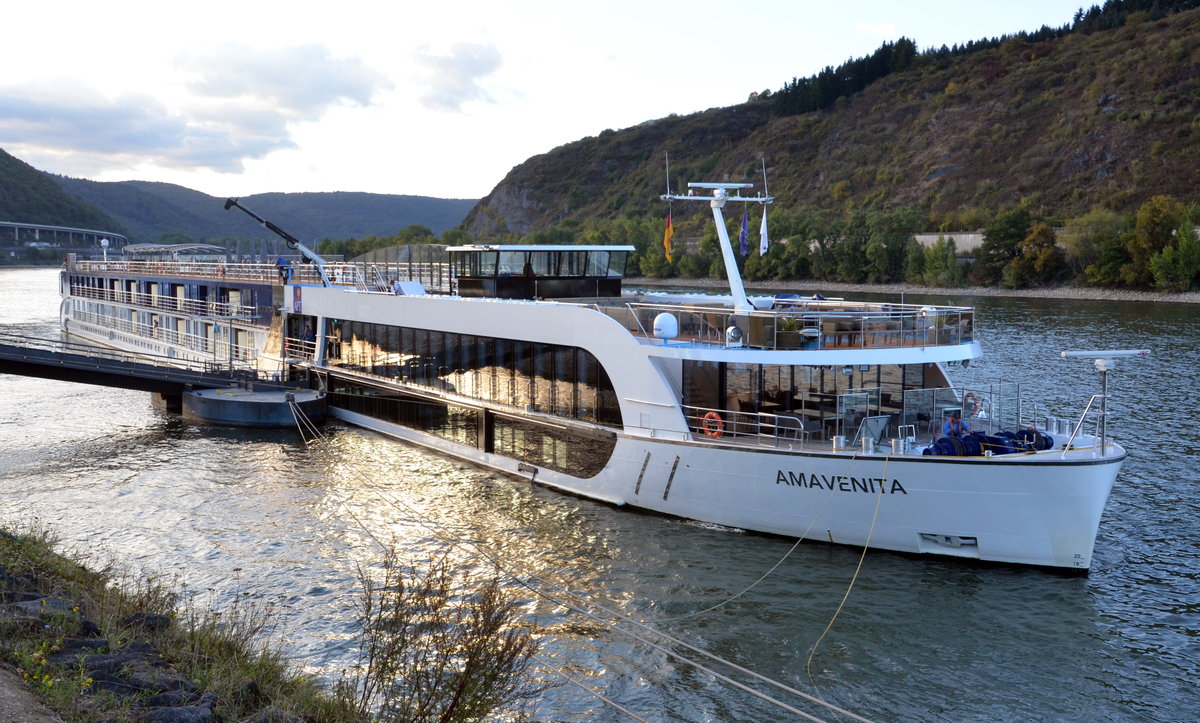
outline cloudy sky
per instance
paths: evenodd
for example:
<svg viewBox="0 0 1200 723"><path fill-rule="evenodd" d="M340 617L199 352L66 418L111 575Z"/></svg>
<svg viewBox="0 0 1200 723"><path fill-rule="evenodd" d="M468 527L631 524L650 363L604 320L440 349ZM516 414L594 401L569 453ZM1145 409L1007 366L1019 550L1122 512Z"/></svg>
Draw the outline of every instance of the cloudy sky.
<svg viewBox="0 0 1200 723"><path fill-rule="evenodd" d="M743 102L752 91L776 90L789 80L873 51L883 42L907 35L924 48L1071 22L1079 0L909 0L812 1L612 0L605 2L498 0L276 2L272 0L145 2L46 1L9 4L4 11L0 76L0 148L42 170L101 181L145 180L175 183L216 196L239 196L262 192L351 191L472 198L486 195L510 169L532 156L579 138L653 119Z"/></svg>

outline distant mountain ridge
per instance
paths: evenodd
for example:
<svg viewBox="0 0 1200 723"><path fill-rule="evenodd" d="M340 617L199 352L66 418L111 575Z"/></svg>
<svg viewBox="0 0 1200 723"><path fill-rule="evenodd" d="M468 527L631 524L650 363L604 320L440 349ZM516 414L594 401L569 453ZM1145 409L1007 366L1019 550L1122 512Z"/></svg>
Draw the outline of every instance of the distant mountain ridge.
<svg viewBox="0 0 1200 723"><path fill-rule="evenodd" d="M275 237L241 212L225 212L223 199L173 184L141 181L97 182L45 173L0 149L0 221L92 229L122 234L137 242L155 242L168 233L181 233L199 242L229 237L252 238ZM390 236L413 224L424 225L437 234L458 226L476 200L349 192L324 193L261 193L241 198L245 205L303 241Z"/></svg>
<svg viewBox="0 0 1200 723"><path fill-rule="evenodd" d="M457 226L476 201L471 199L443 199L430 197L349 192L322 193L266 193L241 197L244 205L303 241L312 241L393 235L410 224L425 225L436 234ZM264 229L257 230L254 221L241 212L226 212L223 208L224 198L218 198L174 184L140 181L98 182L52 175L64 192L105 211L139 241L157 241L164 233L179 232L197 240L231 237L254 238L274 235Z"/></svg>

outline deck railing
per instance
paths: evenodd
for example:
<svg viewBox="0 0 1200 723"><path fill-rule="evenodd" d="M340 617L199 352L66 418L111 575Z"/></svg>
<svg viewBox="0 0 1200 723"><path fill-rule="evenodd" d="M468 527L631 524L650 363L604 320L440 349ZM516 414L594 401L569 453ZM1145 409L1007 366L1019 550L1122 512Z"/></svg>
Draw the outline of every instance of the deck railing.
<svg viewBox="0 0 1200 723"><path fill-rule="evenodd" d="M794 415L751 412L733 412L726 410L684 405L682 409L689 428L697 439L716 442L721 440L752 443L772 447L802 448L818 435L812 429L806 428L799 418Z"/></svg>
<svg viewBox="0 0 1200 723"><path fill-rule="evenodd" d="M83 261L77 260L67 270L85 272L105 272L144 276L210 279L276 284L322 285L322 281L316 265L309 263L291 263L282 269L272 263L228 263L212 261L143 261L137 260ZM373 292L390 293L390 285L395 280L420 282L427 291L434 293L449 293L452 287L449 263L433 262L362 263L350 262L330 262L325 264L325 273L331 284Z"/></svg>
<svg viewBox="0 0 1200 723"><path fill-rule="evenodd" d="M71 287L71 295L78 298L109 302L146 309L195 316L230 318L253 318L258 311L252 306L178 298L172 296L134 292L118 289L95 288L74 284Z"/></svg>
<svg viewBox="0 0 1200 723"><path fill-rule="evenodd" d="M653 337L655 318L664 312L675 317L679 334L669 342L766 349L804 349L808 350L870 348L920 347L964 344L973 341L974 309L967 307L938 307L896 304L857 304L841 301L815 301L787 308L744 312L721 306L633 303L608 305L592 303L593 308L619 321L635 335Z"/></svg>
<svg viewBox="0 0 1200 723"><path fill-rule="evenodd" d="M235 344L231 348L226 339L220 336L208 337L180 332L170 329L85 311L73 311L72 318L115 334L124 335L126 341L136 344L138 340L154 341L187 350L203 356L210 356L219 363L227 362L245 365L253 364L257 360L258 354L254 348Z"/></svg>
<svg viewBox="0 0 1200 723"><path fill-rule="evenodd" d="M1023 428L1037 428L1053 436L1057 446L1071 443L1091 425L1097 428L1089 433L1092 438L1099 434L1099 422L1094 397L1080 417L1056 417L1045 413L1043 407L1023 399L1019 383L998 382L986 385L905 390L902 396L879 393L879 389L851 390L836 394L836 402L823 406L801 396L788 403L788 411L758 412L759 404L730 409L683 405L682 409L689 428L697 440L718 441L753 439L763 444L806 443L818 438L827 441L843 435L852 446L865 420L870 425L874 420L881 444L891 438L911 438L919 443L931 441L943 435L944 424L952 416L957 416L973 431L991 435L1004 430L1015 432Z"/></svg>

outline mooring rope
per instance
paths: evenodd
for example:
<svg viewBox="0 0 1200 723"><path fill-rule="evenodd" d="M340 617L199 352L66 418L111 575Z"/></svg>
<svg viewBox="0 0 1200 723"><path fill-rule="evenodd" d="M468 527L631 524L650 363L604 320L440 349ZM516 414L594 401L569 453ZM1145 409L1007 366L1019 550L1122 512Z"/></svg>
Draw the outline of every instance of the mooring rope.
<svg viewBox="0 0 1200 723"><path fill-rule="evenodd" d="M664 618L655 618L653 622L659 624L666 622L672 622L698 616L721 608L739 598L771 576L778 567L783 564L807 537L813 527L821 518L826 508L833 497L833 492L831 488L826 496L820 508L813 517L807 528L799 535L794 543L777 562L773 565L756 580L738 592L723 600L709 607L686 614ZM856 451L847 462L844 472L849 472L850 466L858 456Z"/></svg>
<svg viewBox="0 0 1200 723"><path fill-rule="evenodd" d="M811 671L811 663L818 647L832 627L845 605L854 587L863 566L876 525L884 493L884 485L881 483L870 527L854 572L842 598L829 621L818 638L812 646L806 661L805 670L810 681L816 687ZM883 476L886 480L888 463L890 462L891 454L884 457Z"/></svg>

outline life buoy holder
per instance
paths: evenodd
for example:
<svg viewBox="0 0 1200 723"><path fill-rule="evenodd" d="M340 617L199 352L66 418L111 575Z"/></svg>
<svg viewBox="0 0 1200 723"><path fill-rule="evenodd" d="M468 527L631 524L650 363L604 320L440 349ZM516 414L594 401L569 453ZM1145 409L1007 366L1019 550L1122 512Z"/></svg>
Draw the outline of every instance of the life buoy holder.
<svg viewBox="0 0 1200 723"><path fill-rule="evenodd" d="M977 395L972 392L969 392L964 395L963 400L964 409L968 414L970 416L976 416L979 410L980 403Z"/></svg>
<svg viewBox="0 0 1200 723"><path fill-rule="evenodd" d="M701 425L704 434L715 439L722 436L724 429L724 425L722 417L716 411L710 411L704 415Z"/></svg>

